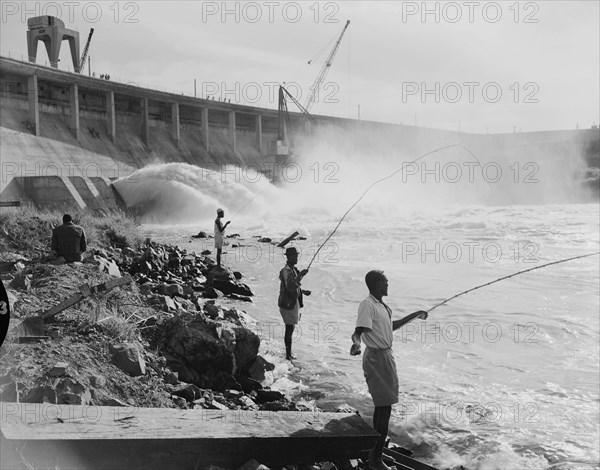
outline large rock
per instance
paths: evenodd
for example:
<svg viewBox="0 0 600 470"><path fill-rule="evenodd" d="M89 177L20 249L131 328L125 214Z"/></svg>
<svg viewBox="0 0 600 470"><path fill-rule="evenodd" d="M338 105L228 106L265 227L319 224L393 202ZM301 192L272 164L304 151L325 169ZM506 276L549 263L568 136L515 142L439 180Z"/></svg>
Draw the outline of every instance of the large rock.
<svg viewBox="0 0 600 470"><path fill-rule="evenodd" d="M49 385L33 387L22 399L22 403L48 403L57 404L57 394L55 389Z"/></svg>
<svg viewBox="0 0 600 470"><path fill-rule="evenodd" d="M56 386L57 398L57 404L80 405L88 405L91 400L91 392L82 384L75 380L69 378L65 378Z"/></svg>
<svg viewBox="0 0 600 470"><path fill-rule="evenodd" d="M190 402L204 397L204 390L200 389L200 388L193 384L184 383L179 385L173 389L172 394L183 398Z"/></svg>
<svg viewBox="0 0 600 470"><path fill-rule="evenodd" d="M214 266L207 272L207 277L209 286L222 292L226 295L236 294L249 297L254 295L247 285L237 280L232 271Z"/></svg>
<svg viewBox="0 0 600 470"><path fill-rule="evenodd" d="M95 254L89 252L84 254L81 261L85 264L91 264L96 266L100 272L105 272L112 276L117 277L121 277L121 273L115 261L111 259L108 259L108 256L104 250L97 250Z"/></svg>
<svg viewBox="0 0 600 470"><path fill-rule="evenodd" d="M202 388L208 388L220 390L227 388L241 388L232 376L256 359L260 343L260 339L254 332L227 322L218 322L210 320L203 316L197 315L193 317L177 317L166 320L161 331L158 346L163 350L168 362L169 367L179 373L179 379L189 383L193 383Z"/></svg>
<svg viewBox="0 0 600 470"><path fill-rule="evenodd" d="M25 290L29 290L31 287L31 275L27 275L23 273L18 273L13 279L10 283L10 287L17 289Z"/></svg>
<svg viewBox="0 0 600 470"><path fill-rule="evenodd" d="M244 372L247 376L257 381L262 382L265 378L265 371L270 371L274 370L275 366L271 363L267 361L261 356L257 356L255 360L245 367Z"/></svg>
<svg viewBox="0 0 600 470"><path fill-rule="evenodd" d="M132 376L140 376L145 374L145 361L140 351L141 347L140 345L133 343L122 343L109 346L112 359L114 364L123 371Z"/></svg>
<svg viewBox="0 0 600 470"><path fill-rule="evenodd" d="M269 470L269 468L253 459L250 459L237 469L238 470Z"/></svg>

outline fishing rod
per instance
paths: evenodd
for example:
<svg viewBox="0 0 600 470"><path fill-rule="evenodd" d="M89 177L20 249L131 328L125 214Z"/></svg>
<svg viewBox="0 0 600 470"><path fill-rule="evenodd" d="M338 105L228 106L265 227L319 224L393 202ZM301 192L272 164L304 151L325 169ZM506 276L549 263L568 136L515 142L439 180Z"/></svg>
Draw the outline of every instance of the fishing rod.
<svg viewBox="0 0 600 470"><path fill-rule="evenodd" d="M428 313L437 308L443 305L456 298L471 292L490 285L513 277L522 274L535 270L561 263L574 260L588 257L598 255L600 254L600 252L597 252L589 254L581 255L569 258L551 262L524 270L511 274L472 288L457 294L437 304L430 308L427 312Z"/></svg>
<svg viewBox="0 0 600 470"><path fill-rule="evenodd" d="M319 246L306 269L309 269L321 249L335 233L348 214L364 197L374 186L386 180L391 178L405 169L406 165L411 165L417 162L427 156L446 149L457 147L464 149L480 164L481 164L473 152L466 147L460 144L452 144L446 146L440 147L424 154L411 162L403 164L401 168L371 184L362 194L350 207L341 218L334 229L321 245Z"/></svg>

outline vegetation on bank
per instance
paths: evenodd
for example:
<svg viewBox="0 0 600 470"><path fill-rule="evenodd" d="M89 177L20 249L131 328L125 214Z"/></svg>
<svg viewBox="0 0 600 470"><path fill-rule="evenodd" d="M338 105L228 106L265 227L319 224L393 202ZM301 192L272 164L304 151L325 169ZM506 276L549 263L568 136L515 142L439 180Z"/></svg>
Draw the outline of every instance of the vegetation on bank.
<svg viewBox="0 0 600 470"><path fill-rule="evenodd" d="M19 254L29 258L35 258L43 256L49 253L51 240L52 229L62 223L63 211L39 209L32 205L26 205L15 208L0 208L0 259L4 253L10 252ZM144 241L139 229L139 225L135 219L122 212L105 215L98 215L85 211L68 212L73 216L74 222L84 228L89 249L122 248L130 247L135 249L139 247Z"/></svg>

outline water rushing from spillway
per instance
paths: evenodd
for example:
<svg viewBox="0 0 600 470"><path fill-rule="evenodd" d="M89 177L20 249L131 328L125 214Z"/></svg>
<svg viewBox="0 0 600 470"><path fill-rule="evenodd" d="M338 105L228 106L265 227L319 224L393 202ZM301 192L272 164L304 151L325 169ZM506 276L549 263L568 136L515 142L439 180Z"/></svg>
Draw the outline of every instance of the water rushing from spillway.
<svg viewBox="0 0 600 470"><path fill-rule="evenodd" d="M417 156L342 156L325 146L320 156L297 162L300 179L290 173L279 188L263 179L244 177L241 169L226 168L227 174L183 164L158 165L141 170L134 181L121 181L116 185L128 204L145 206L147 225L143 228L154 238L197 252L213 248L210 241L189 239L201 229L210 233L217 206L226 209L225 220L234 219L227 232L242 234L241 247L226 246L224 262L243 273L256 298L243 308L257 319L262 354L277 365L266 382L306 402L327 408L327 402L346 402L369 417L373 408L363 377L360 359L348 354L359 302L367 295L363 277L369 269L384 269L390 283L388 301L396 318L419 309L427 309L446 298L482 283L552 261L599 250L598 203L574 203L585 198L568 170L579 165L556 158L528 160L526 156L494 160L505 175L493 183L492 174L454 181L449 172L457 166L467 170L472 157L458 151L428 161L429 168L417 168L374 187L349 215L315 260L303 287L311 290L293 344L298 361L283 361L283 327L277 308L278 274L285 261L282 250L256 241L256 234L280 240L296 229L308 239L292 243L301 250L299 267L303 269L346 210L369 184ZM417 457L442 468L463 465L469 469L599 469L599 258L592 257L534 271L467 294L432 312L427 321L415 321L396 333L394 350L399 372L401 396L389 427L395 441L414 451ZM436 162L440 162L439 181L435 182ZM479 168L492 161L480 157Z"/></svg>

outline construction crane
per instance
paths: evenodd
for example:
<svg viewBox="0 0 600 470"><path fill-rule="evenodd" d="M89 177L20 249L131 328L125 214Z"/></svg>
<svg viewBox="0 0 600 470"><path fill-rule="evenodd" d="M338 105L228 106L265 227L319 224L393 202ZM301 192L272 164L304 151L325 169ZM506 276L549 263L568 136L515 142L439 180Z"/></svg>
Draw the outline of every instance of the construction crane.
<svg viewBox="0 0 600 470"><path fill-rule="evenodd" d="M94 32L94 28L91 28L80 60L79 68L78 72L82 74L85 68L87 56L88 56L89 48L92 36Z"/></svg>
<svg viewBox="0 0 600 470"><path fill-rule="evenodd" d="M324 80L332 64L345 32L351 22L348 19L341 33L311 88L311 92L303 106L294 96L292 96L284 86L279 86L278 121L278 136L275 145L274 151L276 158L283 161L293 153L293 144L292 140L289 136L288 128L290 125L289 113L287 103L287 97L296 105L303 115L307 133L310 133L311 124L316 120L309 112L310 107L314 104L320 87Z"/></svg>
<svg viewBox="0 0 600 470"><path fill-rule="evenodd" d="M320 71L315 81L310 89L310 93L305 102L304 107L305 110L310 111L310 109L314 103L317 97L319 89L321 86L332 64L334 58L337 52L345 32L351 22L348 19L340 35L328 57Z"/></svg>
<svg viewBox="0 0 600 470"><path fill-rule="evenodd" d="M278 112L278 135L275 152L276 156L283 157L287 157L290 152L290 147L292 147L292 142L288 135L288 128L290 124L289 111L288 113L287 98L289 98L295 104L302 113L306 119L307 126L310 126L310 123L314 121L313 117L302 105L285 87L280 85L279 89Z"/></svg>

